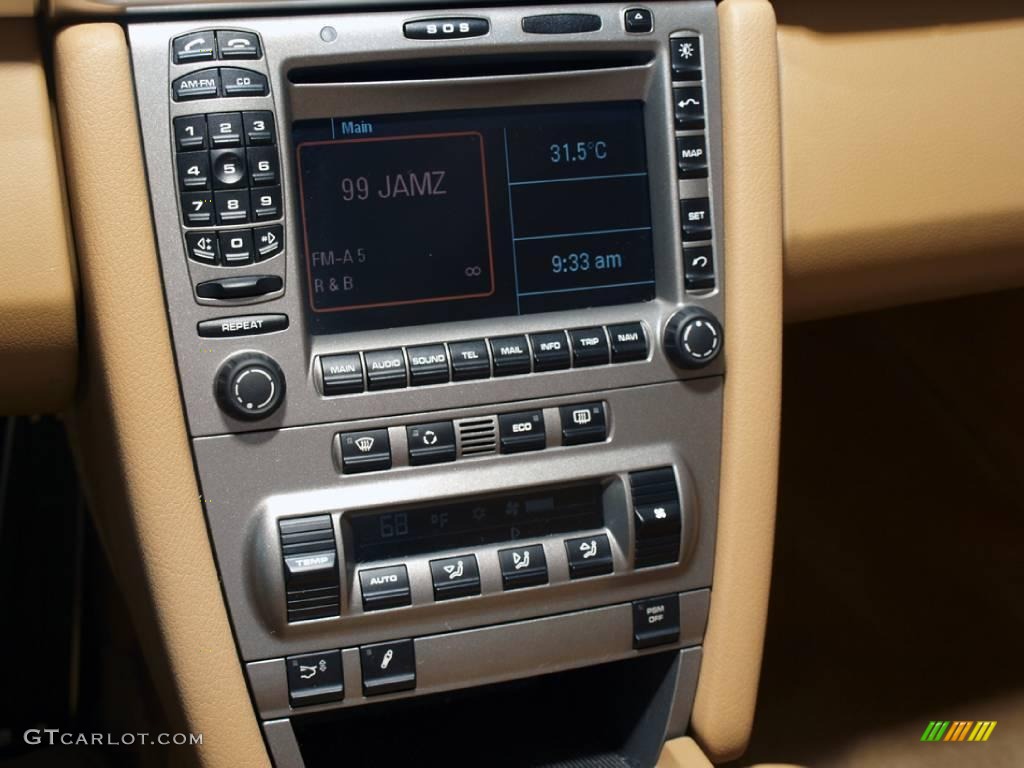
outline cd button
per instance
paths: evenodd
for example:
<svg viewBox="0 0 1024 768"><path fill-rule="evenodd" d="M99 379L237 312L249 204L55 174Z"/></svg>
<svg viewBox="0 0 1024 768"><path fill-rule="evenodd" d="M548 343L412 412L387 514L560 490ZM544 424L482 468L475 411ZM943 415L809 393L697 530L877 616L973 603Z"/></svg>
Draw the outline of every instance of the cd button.
<svg viewBox="0 0 1024 768"><path fill-rule="evenodd" d="M534 370L538 372L563 369L568 369L570 365L570 353L566 335L564 331L532 334L530 338L533 351Z"/></svg>
<svg viewBox="0 0 1024 768"><path fill-rule="evenodd" d="M220 69L220 75L223 82L223 91L225 96L266 96L269 91L268 81L264 75L258 72L245 69L229 68Z"/></svg>
<svg viewBox="0 0 1024 768"><path fill-rule="evenodd" d="M608 574L613 572L613 560L609 540L606 534L597 535L565 540L565 545L569 569L569 574L571 579L585 578L600 575Z"/></svg>
<svg viewBox="0 0 1024 768"><path fill-rule="evenodd" d="M448 355L443 344L408 347L407 352L409 361L410 379L412 386L443 383L449 381Z"/></svg>
<svg viewBox="0 0 1024 768"><path fill-rule="evenodd" d="M407 427L407 440L409 448L409 463L414 466L419 466L454 461L456 457L456 451L454 427L451 421L414 425Z"/></svg>
<svg viewBox="0 0 1024 768"><path fill-rule="evenodd" d="M368 389L372 391L406 387L406 363L402 349L396 349L378 350L365 353L368 383Z"/></svg>
<svg viewBox="0 0 1024 768"><path fill-rule="evenodd" d="M364 610L369 611L411 605L411 596L407 570L405 564L385 567L359 570L359 576Z"/></svg>
<svg viewBox="0 0 1024 768"><path fill-rule="evenodd" d="M608 364L609 360L609 347L607 337L603 328L595 327L569 331L573 355L573 363L575 367L581 367Z"/></svg>
<svg viewBox="0 0 1024 768"><path fill-rule="evenodd" d="M484 378L488 378L490 374L490 362L487 344L483 339L448 344L452 362L453 380L460 381Z"/></svg>
<svg viewBox="0 0 1024 768"><path fill-rule="evenodd" d="M322 380L321 380L323 395L328 396L363 392L364 388L362 362L358 353L324 356L320 358Z"/></svg>
<svg viewBox="0 0 1024 768"><path fill-rule="evenodd" d="M546 562L543 546L538 544L529 546L499 550L499 560L502 577L503 589L509 590L548 583L548 578Z"/></svg>
<svg viewBox="0 0 1024 768"><path fill-rule="evenodd" d="M645 333L643 327L639 322L608 326L608 333L611 340L611 358L613 363L619 363L646 359L648 352L648 347Z"/></svg>
<svg viewBox="0 0 1024 768"><path fill-rule="evenodd" d="M506 336L490 339L491 352L494 363L494 372L496 376L530 373L531 368L529 347L525 336Z"/></svg>
<svg viewBox="0 0 1024 768"><path fill-rule="evenodd" d="M598 402L566 406L560 407L560 414L562 426L562 444L568 446L605 441L607 434L607 429L604 402Z"/></svg>
<svg viewBox="0 0 1024 768"><path fill-rule="evenodd" d="M375 429L356 432L342 433L340 437L342 464L342 469L345 474L352 474L390 469L392 463L388 429Z"/></svg>
<svg viewBox="0 0 1024 768"><path fill-rule="evenodd" d="M434 598L438 601L480 594L480 579L476 556L471 554L429 561L433 584Z"/></svg>
<svg viewBox="0 0 1024 768"><path fill-rule="evenodd" d="M545 449L546 443L546 437L544 417L542 410L536 410L507 414L502 414L498 416L501 452L506 454Z"/></svg>

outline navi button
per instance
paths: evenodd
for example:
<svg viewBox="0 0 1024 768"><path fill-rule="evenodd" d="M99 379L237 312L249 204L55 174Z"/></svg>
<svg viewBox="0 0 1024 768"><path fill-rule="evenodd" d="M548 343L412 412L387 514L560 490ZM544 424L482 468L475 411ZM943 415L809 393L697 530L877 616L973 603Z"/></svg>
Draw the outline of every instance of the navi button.
<svg viewBox="0 0 1024 768"><path fill-rule="evenodd" d="M387 428L340 434L342 469L345 474L350 474L391 469L392 463L389 438Z"/></svg>
<svg viewBox="0 0 1024 768"><path fill-rule="evenodd" d="M647 340L643 327L640 323L629 323L617 325L608 326L608 333L611 340L611 357L613 364L646 359L648 352Z"/></svg>

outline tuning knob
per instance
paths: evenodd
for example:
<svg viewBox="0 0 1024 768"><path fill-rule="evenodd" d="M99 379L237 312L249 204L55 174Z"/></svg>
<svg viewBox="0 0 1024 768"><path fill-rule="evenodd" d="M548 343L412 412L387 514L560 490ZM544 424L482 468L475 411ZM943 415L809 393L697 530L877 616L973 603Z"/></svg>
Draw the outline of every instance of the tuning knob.
<svg viewBox="0 0 1024 768"><path fill-rule="evenodd" d="M665 328L664 341L666 352L673 361L684 368L695 369L709 365L720 354L723 343L723 329L717 318L708 311L695 307L688 307L674 314Z"/></svg>
<svg viewBox="0 0 1024 768"><path fill-rule="evenodd" d="M215 391L218 404L225 413L239 420L256 420L264 418L275 412L283 401L286 386L284 373L273 359L261 353L245 352L232 357L223 363L218 372L215 383Z"/></svg>

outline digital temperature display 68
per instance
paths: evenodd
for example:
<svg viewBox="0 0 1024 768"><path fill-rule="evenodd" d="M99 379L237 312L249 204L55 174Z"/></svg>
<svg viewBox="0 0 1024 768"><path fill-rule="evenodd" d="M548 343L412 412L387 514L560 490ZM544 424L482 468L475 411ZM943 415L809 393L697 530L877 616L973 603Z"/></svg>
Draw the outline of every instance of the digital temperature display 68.
<svg viewBox="0 0 1024 768"><path fill-rule="evenodd" d="M326 333L510 315L644 301L655 297L654 266L642 104L636 101L578 105L309 120L294 123L309 301L314 332Z"/></svg>

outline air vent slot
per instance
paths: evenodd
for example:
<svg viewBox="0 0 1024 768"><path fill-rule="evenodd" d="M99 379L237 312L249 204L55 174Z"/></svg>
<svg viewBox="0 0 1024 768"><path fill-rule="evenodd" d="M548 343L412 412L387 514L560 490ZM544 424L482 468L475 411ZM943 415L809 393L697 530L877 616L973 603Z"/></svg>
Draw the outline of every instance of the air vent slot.
<svg viewBox="0 0 1024 768"><path fill-rule="evenodd" d="M478 418L464 419L456 422L457 445L459 456L464 457L496 453L497 449L497 418L492 416Z"/></svg>

